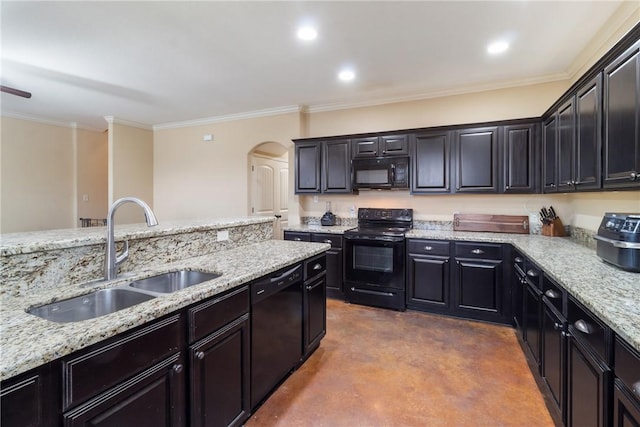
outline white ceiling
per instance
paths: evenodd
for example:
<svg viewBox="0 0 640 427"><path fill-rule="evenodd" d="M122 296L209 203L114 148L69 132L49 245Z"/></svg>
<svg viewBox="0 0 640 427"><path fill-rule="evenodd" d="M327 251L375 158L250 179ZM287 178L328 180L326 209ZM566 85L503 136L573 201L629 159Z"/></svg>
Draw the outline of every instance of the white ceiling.
<svg viewBox="0 0 640 427"><path fill-rule="evenodd" d="M75 122L81 127L106 129L105 115L150 126L296 106L318 109L430 96L434 94L497 87L566 78L574 60L620 5L621 1L415 1L297 2L293 1L167 2L32 2L1 1L2 84L33 93L31 100L2 93L2 114L42 118L59 122ZM295 37L297 26L307 19L315 23L320 34L314 42L302 42ZM491 58L486 52L487 44L499 38L507 38L512 46L506 54ZM355 80L347 84L336 79L339 68L350 64L358 74Z"/></svg>

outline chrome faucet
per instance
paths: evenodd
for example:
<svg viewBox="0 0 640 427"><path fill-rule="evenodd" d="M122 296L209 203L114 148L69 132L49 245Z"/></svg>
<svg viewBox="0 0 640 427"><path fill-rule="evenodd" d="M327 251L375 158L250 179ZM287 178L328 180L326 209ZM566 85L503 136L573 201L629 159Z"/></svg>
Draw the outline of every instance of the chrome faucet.
<svg viewBox="0 0 640 427"><path fill-rule="evenodd" d="M128 241L125 241L125 249L121 254L117 255L116 253L114 233L114 218L115 212L119 206L128 202L136 203L143 208L147 225L150 227L158 224L156 217L149 206L143 201L134 197L126 197L116 200L109 210L107 220L107 238L104 271L104 281L116 279L118 266L128 258L129 252Z"/></svg>

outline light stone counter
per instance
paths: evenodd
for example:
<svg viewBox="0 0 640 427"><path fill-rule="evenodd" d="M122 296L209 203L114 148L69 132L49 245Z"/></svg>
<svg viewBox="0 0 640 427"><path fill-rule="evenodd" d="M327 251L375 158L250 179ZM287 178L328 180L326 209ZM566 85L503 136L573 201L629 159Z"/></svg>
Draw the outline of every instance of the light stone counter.
<svg viewBox="0 0 640 427"><path fill-rule="evenodd" d="M575 243L566 238L550 237L538 235L526 235L494 233L420 230L414 229L407 233L406 238L416 238L442 240L457 240L481 242L510 243L539 266L554 280L563 287L577 300L587 307L633 347L640 351L640 273L627 272L605 263L597 256L594 250Z"/></svg>
<svg viewBox="0 0 640 427"><path fill-rule="evenodd" d="M288 226L284 229L285 231L300 232L322 233L335 234L342 234L346 231L357 227L353 225L341 225L331 226L313 225L303 224L301 225Z"/></svg>
<svg viewBox="0 0 640 427"><path fill-rule="evenodd" d="M93 319L71 323L54 323L29 314L25 310L31 307L84 294L98 288L80 288L78 284L62 284L54 289L48 289L38 293L22 296L0 295L0 380L6 379L91 345L202 300L323 252L330 248L329 244L267 240L201 256L168 263L145 270L138 270L136 274L108 283L109 287L121 285L135 278L142 278L177 269L196 269L221 273L221 277L174 293L160 296L154 299L114 313Z"/></svg>

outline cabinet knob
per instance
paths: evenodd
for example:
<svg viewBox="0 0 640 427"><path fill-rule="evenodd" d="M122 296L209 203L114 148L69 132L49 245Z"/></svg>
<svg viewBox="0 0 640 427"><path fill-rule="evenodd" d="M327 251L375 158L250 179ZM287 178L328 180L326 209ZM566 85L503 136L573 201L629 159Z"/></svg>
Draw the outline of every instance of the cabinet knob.
<svg viewBox="0 0 640 427"><path fill-rule="evenodd" d="M433 250L433 247L431 246L425 246L424 249L425 251L429 251Z"/></svg>
<svg viewBox="0 0 640 427"><path fill-rule="evenodd" d="M504 189L509 190L510 188L510 186L508 185L504 187L506 188Z"/></svg>
<svg viewBox="0 0 640 427"><path fill-rule="evenodd" d="M332 241L330 239L326 239L322 241L325 243L332 244Z"/></svg>
<svg viewBox="0 0 640 427"><path fill-rule="evenodd" d="M630 180L636 180L638 178L639 174L637 172L633 171L630 174Z"/></svg>
<svg viewBox="0 0 640 427"><path fill-rule="evenodd" d="M538 272L532 269L529 269L526 274L530 277L537 278L539 274L538 273Z"/></svg>
<svg viewBox="0 0 640 427"><path fill-rule="evenodd" d="M318 263L313 266L313 270L318 270L322 269L322 265L319 263Z"/></svg>
<svg viewBox="0 0 640 427"><path fill-rule="evenodd" d="M549 298L554 299L556 299L560 297L560 294L556 291L551 289L547 289L544 294Z"/></svg>
<svg viewBox="0 0 640 427"><path fill-rule="evenodd" d="M553 324L554 330L558 330L560 329L562 325L556 322L554 322L554 326Z"/></svg>
<svg viewBox="0 0 640 427"><path fill-rule="evenodd" d="M582 319L575 321L574 323L574 327L579 331L586 334L591 334L595 332L593 327L588 323Z"/></svg>
<svg viewBox="0 0 640 427"><path fill-rule="evenodd" d="M206 354L202 351L198 351L195 355L197 359L201 360L204 359L205 355Z"/></svg>
<svg viewBox="0 0 640 427"><path fill-rule="evenodd" d="M563 331L562 330L561 335L565 337L569 337L571 336L569 332Z"/></svg>
<svg viewBox="0 0 640 427"><path fill-rule="evenodd" d="M470 251L474 254L482 254L485 252L482 250L477 248Z"/></svg>
<svg viewBox="0 0 640 427"><path fill-rule="evenodd" d="M386 150L384 150L383 149L382 154L386 154Z"/></svg>
<svg viewBox="0 0 640 427"><path fill-rule="evenodd" d="M181 364L174 364L172 368L174 372L178 374L182 372L183 370L183 365Z"/></svg>
<svg viewBox="0 0 640 427"><path fill-rule="evenodd" d="M292 240L296 241L301 241L301 238L297 237Z"/></svg>
<svg viewBox="0 0 640 427"><path fill-rule="evenodd" d="M631 388L632 388L633 393L638 397L640 397L640 381L634 383Z"/></svg>
<svg viewBox="0 0 640 427"><path fill-rule="evenodd" d="M515 257L514 261L517 263L521 263L523 262L523 258L519 257Z"/></svg>

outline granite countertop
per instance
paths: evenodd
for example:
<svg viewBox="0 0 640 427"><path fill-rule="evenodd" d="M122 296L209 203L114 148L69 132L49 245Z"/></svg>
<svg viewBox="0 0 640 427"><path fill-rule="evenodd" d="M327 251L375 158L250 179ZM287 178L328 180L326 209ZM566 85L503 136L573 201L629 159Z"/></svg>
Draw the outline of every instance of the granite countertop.
<svg viewBox="0 0 640 427"><path fill-rule="evenodd" d="M136 272L135 276L122 277L107 284L103 283L90 288L82 288L77 284L62 284L56 289L29 296L20 297L0 296L0 347L2 356L0 360L0 380L4 380L145 323L222 292L247 283L252 280L330 249L330 244L270 240L171 263L152 269ZM25 312L28 308L88 293L95 289L122 285L136 278L143 278L178 269L194 269L222 273L221 277L174 293L161 296L115 313L84 321L69 323L56 323L45 320Z"/></svg>
<svg viewBox="0 0 640 427"><path fill-rule="evenodd" d="M325 233L334 234L342 234L346 231L357 227L354 225L350 225L328 226L316 225L303 224L299 225L294 225L284 228L284 231L301 232Z"/></svg>
<svg viewBox="0 0 640 427"><path fill-rule="evenodd" d="M510 243L539 266L554 280L563 287L577 300L587 307L618 334L636 349L640 351L640 273L627 272L605 263L597 256L595 251L573 242L567 238L499 233L422 230L414 229L406 234L406 238L416 238L442 240L457 240L481 242Z"/></svg>
<svg viewBox="0 0 640 427"><path fill-rule="evenodd" d="M50 230L44 230L32 232L8 233L0 235L0 256L23 254L46 250L59 249L99 244L104 244L106 240L106 226L85 228ZM120 241L132 238L148 238L193 232L228 228L238 226L274 222L272 217L254 217L204 219L196 220L161 221L157 226L148 227L143 223L138 224L116 225L114 231L115 240Z"/></svg>

